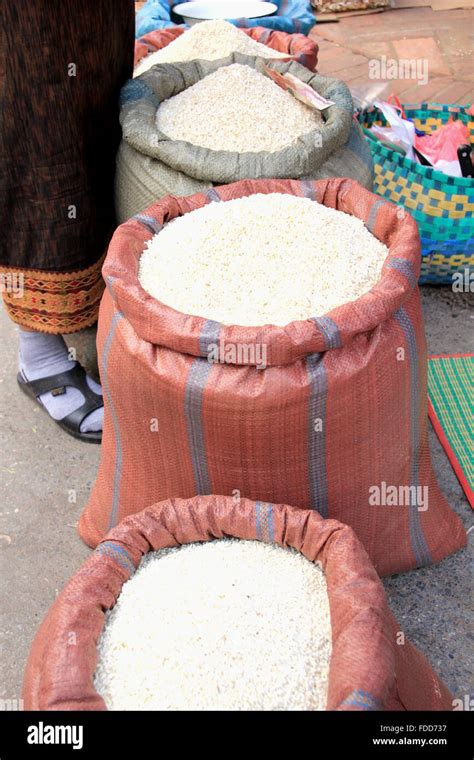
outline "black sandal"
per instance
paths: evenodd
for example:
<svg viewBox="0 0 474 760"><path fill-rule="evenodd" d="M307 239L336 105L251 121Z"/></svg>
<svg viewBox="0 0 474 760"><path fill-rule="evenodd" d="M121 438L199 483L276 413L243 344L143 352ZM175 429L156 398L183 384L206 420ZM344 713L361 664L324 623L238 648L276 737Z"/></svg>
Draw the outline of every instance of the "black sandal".
<svg viewBox="0 0 474 760"><path fill-rule="evenodd" d="M80 425L88 414L103 406L103 397L90 389L86 379L86 372L78 362L72 369L59 374L31 381L27 381L20 372L17 376L17 381L22 391L40 405L47 412L44 406L38 397L45 393L50 392L54 395L61 395L66 392L66 386L77 388L84 395L84 401L82 405L61 420L54 420L61 428L74 437L84 441L95 443L101 443L102 431L92 432L80 432Z"/></svg>

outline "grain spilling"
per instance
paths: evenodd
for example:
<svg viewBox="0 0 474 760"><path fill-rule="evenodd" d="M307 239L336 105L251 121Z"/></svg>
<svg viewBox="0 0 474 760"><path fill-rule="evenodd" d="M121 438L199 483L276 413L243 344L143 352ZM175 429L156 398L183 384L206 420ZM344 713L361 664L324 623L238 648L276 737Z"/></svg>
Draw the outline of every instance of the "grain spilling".
<svg viewBox="0 0 474 760"><path fill-rule="evenodd" d="M156 124L159 130L172 139L185 141L214 150L249 152L267 151L275 152L288 146L298 137L322 126L322 119L318 112L310 108L282 89L268 77L245 65L233 64L221 68L175 96L163 102L157 109Z"/></svg>
<svg viewBox="0 0 474 760"><path fill-rule="evenodd" d="M277 51L252 39L232 24L223 20L210 20L195 25L165 47L147 56L138 63L134 72L134 76L138 76L156 64L161 63L173 63L189 61L198 59L205 60L217 60L235 52L267 58L289 58L288 54Z"/></svg>
<svg viewBox="0 0 474 760"><path fill-rule="evenodd" d="M122 710L325 710L329 664L331 653L331 628L326 581L321 567L309 561L296 551L254 541L223 539L201 544L191 544L146 555L134 577L125 584L114 609L109 613L98 647L98 663L95 675L95 687L104 699L109 709Z"/></svg>
<svg viewBox="0 0 474 760"><path fill-rule="evenodd" d="M148 242L139 264L139 280L145 290L160 301L182 312L229 324L258 326L269 323L282 326L293 320L319 316L364 294L379 280L383 263L388 254L388 248L368 231L361 220L308 199L287 194L271 193L253 195L225 202L213 202L172 221Z"/></svg>

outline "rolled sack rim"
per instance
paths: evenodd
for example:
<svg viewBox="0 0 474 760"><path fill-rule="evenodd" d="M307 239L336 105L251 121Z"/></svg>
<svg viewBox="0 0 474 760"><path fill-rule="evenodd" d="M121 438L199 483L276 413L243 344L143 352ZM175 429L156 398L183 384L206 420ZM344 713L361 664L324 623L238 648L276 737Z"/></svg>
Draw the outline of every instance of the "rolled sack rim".
<svg viewBox="0 0 474 760"><path fill-rule="evenodd" d="M362 187L357 181L342 177L315 181L283 180L248 180L211 188L206 192L179 197L170 194L118 227L112 238L102 271L116 308L132 326L138 337L152 344L210 360L211 347L218 346L220 356L230 357L225 363L243 366L259 366L258 352L249 350L253 347L265 347L265 367L286 365L312 354L341 348L361 333L368 333L397 313L418 288L417 284L421 263L420 242L416 223L410 215ZM253 326L226 325L200 316L182 313L156 299L144 290L138 279L139 260L147 242L170 220L215 201L235 199L257 193L275 193L286 193L309 198L360 218L371 232L388 246L389 253L383 265L381 278L367 293L325 314L291 322L284 326L267 325ZM235 346L250 347L248 351L232 351Z"/></svg>
<svg viewBox="0 0 474 760"><path fill-rule="evenodd" d="M351 528L335 520L322 518L317 511L224 496L211 495L186 499L174 498L155 504L125 519L110 531L70 580L48 611L33 642L25 673L23 696L26 710L107 710L105 703L94 687L94 676L97 665L97 643L105 625L105 613L114 606L124 584L134 573L144 554L164 548L228 537L267 542L294 548L312 562L321 562L327 581L332 633L332 653L329 672L327 710L365 710L382 709L387 700L396 700L396 661L391 627L392 619L381 582L364 549ZM75 646L66 645L72 630L76 636ZM352 697L370 692L370 700ZM360 660L360 651L364 651L364 661Z"/></svg>

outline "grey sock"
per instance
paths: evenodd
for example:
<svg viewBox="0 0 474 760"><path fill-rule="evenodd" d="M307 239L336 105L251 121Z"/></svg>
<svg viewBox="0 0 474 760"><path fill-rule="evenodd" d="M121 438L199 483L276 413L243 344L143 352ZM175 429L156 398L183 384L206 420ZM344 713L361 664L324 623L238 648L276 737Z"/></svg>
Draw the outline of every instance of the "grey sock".
<svg viewBox="0 0 474 760"><path fill-rule="evenodd" d="M19 329L20 342L19 359L20 370L26 380L35 380L54 375L70 370L77 363L69 358L67 346L62 336L26 331ZM39 398L52 418L59 421L81 406L84 401L84 396L77 388L67 387L64 394L54 397L51 392L40 395ZM89 414L82 422L80 428L81 432L96 432L102 430L103 422L103 406ZM89 386L94 392L102 394L101 386L87 375L86 379Z"/></svg>

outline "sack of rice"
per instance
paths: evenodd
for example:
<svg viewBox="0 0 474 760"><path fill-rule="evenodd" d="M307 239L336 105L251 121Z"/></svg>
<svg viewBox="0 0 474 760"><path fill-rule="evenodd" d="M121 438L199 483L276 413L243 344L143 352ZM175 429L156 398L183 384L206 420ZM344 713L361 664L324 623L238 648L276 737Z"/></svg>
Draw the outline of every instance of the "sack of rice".
<svg viewBox="0 0 474 760"><path fill-rule="evenodd" d="M215 60L236 52L267 58L282 58L294 60L312 71L316 70L318 47L315 42L302 34L288 34L260 27L241 29L224 20L211 20L195 25L188 30L183 27L176 27L152 31L135 42L134 76L138 76L157 63L177 63L196 59Z"/></svg>
<svg viewBox="0 0 474 760"><path fill-rule="evenodd" d="M115 203L118 222L122 222L168 194L185 195L209 190L213 185L251 178L295 178L314 179L335 176L351 177L371 189L373 177L370 149L357 122L353 118L352 98L346 85L340 81L315 74L294 61L266 60L238 53L217 60L157 64L137 78L129 81L122 90L120 115L123 137L118 153L115 180ZM265 67L281 74L290 73L334 105L325 108L323 116L280 87L267 75Z"/></svg>
<svg viewBox="0 0 474 760"><path fill-rule="evenodd" d="M57 598L41 626L32 647L25 674L23 697L26 710L182 709L293 710L452 710L452 696L421 654L406 640L399 646L400 627L388 608L383 587L363 548L351 529L334 520L325 520L313 511L225 496L203 496L188 500L174 499L156 504L128 518L112 530Z"/></svg>
<svg viewBox="0 0 474 760"><path fill-rule="evenodd" d="M381 575L436 562L466 544L464 528L441 494L432 469L427 438L426 348L417 279L420 264L419 240L414 220L350 180L334 179L315 182L284 180L243 181L189 197L167 197L118 228L111 242L103 270L108 287L100 308L97 344L105 401L104 429L98 478L78 526L81 537L94 547L120 519L166 497L216 493L233 494L311 509L352 526Z"/></svg>

